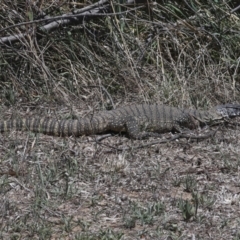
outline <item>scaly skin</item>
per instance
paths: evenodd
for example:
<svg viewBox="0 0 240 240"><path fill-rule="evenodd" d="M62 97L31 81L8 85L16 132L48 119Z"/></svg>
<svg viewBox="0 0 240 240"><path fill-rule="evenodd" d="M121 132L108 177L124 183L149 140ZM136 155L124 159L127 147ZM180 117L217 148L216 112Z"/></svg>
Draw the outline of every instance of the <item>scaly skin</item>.
<svg viewBox="0 0 240 240"><path fill-rule="evenodd" d="M228 118L240 116L240 105L236 104L230 104L220 105L207 111L182 109L161 105L153 105L141 104L139 105L132 105L123 107L109 111L104 111L97 113L91 117L87 117L79 120L59 120L52 118L36 118L16 119L0 122L0 132L5 132L13 129L23 131L29 131L56 136L77 136L98 134L106 132L125 132L133 139L140 139L152 136L160 136L160 133L175 131L181 132L183 128L193 129L199 126L210 124Z"/></svg>

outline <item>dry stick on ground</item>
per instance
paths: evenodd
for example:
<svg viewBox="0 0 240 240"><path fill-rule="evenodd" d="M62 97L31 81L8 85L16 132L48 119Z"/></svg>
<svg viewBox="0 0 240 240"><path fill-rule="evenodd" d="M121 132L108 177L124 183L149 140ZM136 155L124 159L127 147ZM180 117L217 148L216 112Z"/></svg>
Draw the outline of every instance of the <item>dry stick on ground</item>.
<svg viewBox="0 0 240 240"><path fill-rule="evenodd" d="M185 138L190 140L193 139L197 139L197 140L201 139L201 140L210 138L211 137L215 136L216 132L217 132L218 128L216 130L212 131L207 134L199 136L195 136L191 134L185 133L180 133L173 135L170 139L166 139L154 141L146 144L142 144L138 146L131 147L127 147L119 148L112 146L109 145L104 143L100 143L100 141L110 136L108 135L104 135L104 137L95 139L97 143L112 149L112 151L106 151L106 153L110 153L114 151L122 151L139 149L150 146L158 144L167 143L181 138Z"/></svg>
<svg viewBox="0 0 240 240"><path fill-rule="evenodd" d="M231 14L232 14L238 10L240 9L240 5L238 6L230 11L230 12L226 14L217 21L216 23L218 23L224 19L229 16L231 16Z"/></svg>
<svg viewBox="0 0 240 240"><path fill-rule="evenodd" d="M42 32L48 33L62 26L71 25L81 24L82 21L87 18L100 17L110 16L117 15L121 15L127 13L131 11L136 11L136 10L144 7L145 6L136 7L132 9L125 11L117 13L100 13L103 12L110 12L106 9L111 6L108 4L109 5L95 7L95 9L90 10L86 10L83 12L80 8L81 13L74 14L70 13L55 17L49 17L45 19L41 19L32 21L19 23L2 29L1 28L0 33L4 31L24 25L34 24L44 22L51 22L41 27L39 27L39 31ZM0 44L6 44L13 43L17 41L20 41L21 39L26 37L31 32L31 28L30 30L24 33L9 36L0 38Z"/></svg>
<svg viewBox="0 0 240 240"><path fill-rule="evenodd" d="M41 19L25 22L20 23L12 25L2 29L0 29L0 33L4 31L24 25L28 25L33 24L45 22L56 21L64 19L74 18L77 17L82 16L83 13L90 10L91 9L96 5L100 6L108 2L108 0L103 0L105 1L99 1L99 2L89 6L85 8L79 9L74 11L74 14L72 13L63 14L62 16L49 17L45 19Z"/></svg>

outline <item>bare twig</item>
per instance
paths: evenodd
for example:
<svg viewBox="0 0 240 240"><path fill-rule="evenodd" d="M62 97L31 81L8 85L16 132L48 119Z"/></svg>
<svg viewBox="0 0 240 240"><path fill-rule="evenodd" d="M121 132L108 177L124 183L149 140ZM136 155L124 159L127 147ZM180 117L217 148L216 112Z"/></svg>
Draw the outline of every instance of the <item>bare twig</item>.
<svg viewBox="0 0 240 240"><path fill-rule="evenodd" d="M46 18L27 22L24 22L9 26L0 30L0 33L7 30L25 25L35 24L45 22L51 22L41 27L39 27L39 31L42 32L50 32L57 28L64 25L64 26L74 24L74 25L79 24L80 24L83 19L96 17L102 17L118 15L129 13L130 11L134 11L143 7L143 6L133 8L126 11L121 12L117 13L106 13L110 11L107 9L111 6L108 4L104 6L99 6L103 4L101 3L105 3L108 1L104 0L92 5L82 9L76 10L72 13L65 14L61 16L51 17ZM19 41L28 35L31 31L29 30L28 32L10 36L6 37L0 38L0 44L12 43L18 41ZM106 12L104 13L100 13L102 12ZM95 7L95 9L92 8Z"/></svg>
<svg viewBox="0 0 240 240"><path fill-rule="evenodd" d="M208 134L203 135L199 136L195 136L191 134L183 133L176 134L174 135L169 139L164 139L151 142L146 144L142 144L138 146L132 147L127 147L119 148L112 146L110 146L104 143L100 143L100 144L110 148L115 151L121 151L132 150L139 149L147 147L158 144L167 143L181 138L192 139L207 139L214 136L216 133L218 129L217 130L209 132ZM109 152L113 152L111 151L106 151Z"/></svg>
<svg viewBox="0 0 240 240"><path fill-rule="evenodd" d="M233 13L240 9L240 5L238 6L230 11L230 12L226 14L222 17L219 19L217 23L221 22L222 20L229 16Z"/></svg>

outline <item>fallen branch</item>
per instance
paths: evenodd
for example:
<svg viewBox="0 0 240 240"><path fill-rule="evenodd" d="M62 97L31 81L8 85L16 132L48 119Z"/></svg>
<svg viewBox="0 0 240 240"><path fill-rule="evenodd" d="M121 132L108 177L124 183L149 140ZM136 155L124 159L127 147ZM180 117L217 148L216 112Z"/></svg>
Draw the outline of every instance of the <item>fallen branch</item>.
<svg viewBox="0 0 240 240"><path fill-rule="evenodd" d="M108 144L97 142L100 144L112 149L112 150L117 151L121 151L132 150L139 149L147 147L158 144L167 143L168 143L175 140L182 138L191 139L199 139L204 140L202 139L207 139L214 136L216 133L218 129L217 130L209 132L209 133L204 135L198 136L193 135L191 134L183 133L179 133L172 136L171 138L167 139L163 139L151 142L146 144L142 144L138 146L130 147L117 148L117 147L106 145ZM113 151L108 151L105 153L109 153Z"/></svg>
<svg viewBox="0 0 240 240"><path fill-rule="evenodd" d="M144 6L135 7L122 12L114 13L110 4L109 5L109 0L100 0L100 1L84 8L75 10L71 13L64 14L61 16L49 17L51 16L44 16L44 19L40 19L27 22L24 22L9 26L0 30L0 33L7 30L25 25L39 24L40 23L47 22L47 24L37 28L37 31L34 31L34 28L30 28L27 32L9 36L0 38L0 44L12 44L16 42L20 41L28 35L33 35L35 32L39 39L42 33L49 33L53 31L62 26L72 25L76 25L80 24L84 21L98 17L102 17L120 15L128 13L144 7Z"/></svg>

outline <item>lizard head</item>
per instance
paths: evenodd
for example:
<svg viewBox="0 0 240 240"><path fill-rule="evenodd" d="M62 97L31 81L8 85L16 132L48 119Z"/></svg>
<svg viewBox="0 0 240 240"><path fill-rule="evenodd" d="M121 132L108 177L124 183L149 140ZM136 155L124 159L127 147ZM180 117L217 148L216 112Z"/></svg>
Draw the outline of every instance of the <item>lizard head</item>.
<svg viewBox="0 0 240 240"><path fill-rule="evenodd" d="M225 118L230 118L238 116L240 116L240 104L227 104L223 105L219 105L215 107L216 112L220 115Z"/></svg>

